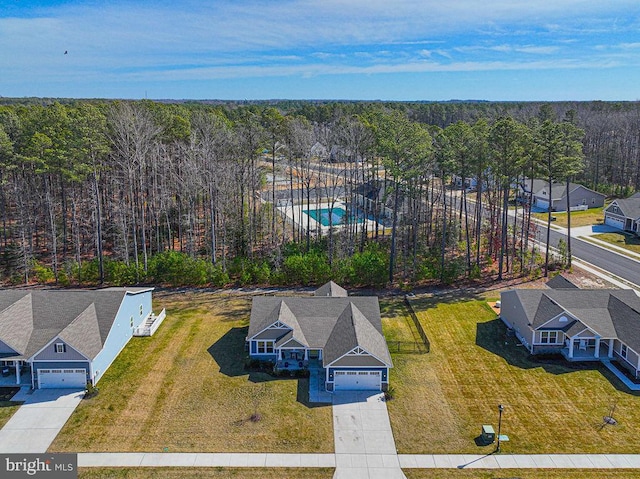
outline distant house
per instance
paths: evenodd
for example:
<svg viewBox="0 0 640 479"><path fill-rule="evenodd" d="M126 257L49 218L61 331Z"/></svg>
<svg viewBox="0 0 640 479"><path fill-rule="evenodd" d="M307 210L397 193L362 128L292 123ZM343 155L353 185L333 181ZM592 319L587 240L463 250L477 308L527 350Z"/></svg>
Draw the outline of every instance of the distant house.
<svg viewBox="0 0 640 479"><path fill-rule="evenodd" d="M323 370L326 390L386 390L389 383L388 373L392 363L382 328L378 300L375 296L366 297L360 296L349 297L346 290L331 281L318 289L312 297L254 297L247 340L250 358L273 361L279 370L293 370L305 368Z"/></svg>
<svg viewBox="0 0 640 479"><path fill-rule="evenodd" d="M148 335L148 327L155 327L164 317L164 311L157 319L152 313L152 288L107 288L99 290L67 291L57 290L0 290L0 357L3 376L7 373L15 377L15 384L31 384L32 388L84 388L88 382L96 384L133 335Z"/></svg>
<svg viewBox="0 0 640 479"><path fill-rule="evenodd" d="M513 329L518 338L531 354L560 353L569 361L605 361L616 359L637 377L640 375L640 298L633 290L613 289L578 289L573 285L556 283L556 289L513 289L501 293L501 319L509 328Z"/></svg>
<svg viewBox="0 0 640 479"><path fill-rule="evenodd" d="M624 231L628 231L638 233L640 220L640 192L626 199L615 199L604 211L605 224Z"/></svg>
<svg viewBox="0 0 640 479"><path fill-rule="evenodd" d="M365 211L369 212L375 216L375 220L379 223L388 226L393 217L393 211L395 199L395 190L396 186L401 188L398 195L399 206L398 207L398 219L400 220L408 207L404 193L401 186L390 180L371 180L361 183L356 187L354 192L357 205Z"/></svg>
<svg viewBox="0 0 640 479"><path fill-rule="evenodd" d="M548 181L540 179L526 179L518 184L519 196L527 201L532 201L532 205L545 210L551 209L551 211L562 212L567 210L567 186L566 182L552 182L550 191ZM570 208L575 209L586 209L603 207L606 196L579 184L569 183L569 192Z"/></svg>

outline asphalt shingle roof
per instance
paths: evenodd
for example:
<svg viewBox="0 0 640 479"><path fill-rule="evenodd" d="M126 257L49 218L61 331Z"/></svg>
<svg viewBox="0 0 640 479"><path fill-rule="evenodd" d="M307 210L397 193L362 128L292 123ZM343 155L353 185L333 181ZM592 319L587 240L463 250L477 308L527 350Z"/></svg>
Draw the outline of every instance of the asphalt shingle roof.
<svg viewBox="0 0 640 479"><path fill-rule="evenodd" d="M546 287L553 289L580 289L576 285L561 275L558 275L546 282Z"/></svg>
<svg viewBox="0 0 640 479"><path fill-rule="evenodd" d="M314 296L310 297L253 297L249 330L247 338L250 339L278 320L293 328L293 333L289 336L310 348L323 348L323 360L326 365L358 346L391 366L391 358L383 334L378 301L377 297Z"/></svg>
<svg viewBox="0 0 640 479"><path fill-rule="evenodd" d="M633 290L616 289L612 290L604 289L589 290L584 289L529 290L524 289L516 291L531 327L537 329L553 318L564 312L568 313L578 319L580 323L604 338L618 338L634 350L640 352L640 299ZM570 323L565 328L569 334L574 334L584 329L579 323Z"/></svg>
<svg viewBox="0 0 640 479"><path fill-rule="evenodd" d="M20 357L29 358L38 352L52 340L58 337L91 360L102 350L125 294L131 289L119 288L110 288L102 290L66 291L48 290L28 291L0 290L0 339L16 351ZM146 290L139 287L135 292Z"/></svg>
<svg viewBox="0 0 640 479"><path fill-rule="evenodd" d="M629 198L623 199L618 199L614 201L618 206L622 212L625 217L629 218L636 219L640 218L640 193L636 193Z"/></svg>

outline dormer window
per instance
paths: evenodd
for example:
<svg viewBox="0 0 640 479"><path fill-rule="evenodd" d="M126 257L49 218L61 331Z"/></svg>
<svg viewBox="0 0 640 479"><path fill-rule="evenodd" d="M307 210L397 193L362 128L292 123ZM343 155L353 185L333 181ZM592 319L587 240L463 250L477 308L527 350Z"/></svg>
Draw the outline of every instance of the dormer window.
<svg viewBox="0 0 640 479"><path fill-rule="evenodd" d="M65 353L66 351L66 345L63 343L55 343L54 348L55 352L58 353Z"/></svg>
<svg viewBox="0 0 640 479"><path fill-rule="evenodd" d="M561 316L559 319L559 322L567 322L568 320L569 319L565 316Z"/></svg>

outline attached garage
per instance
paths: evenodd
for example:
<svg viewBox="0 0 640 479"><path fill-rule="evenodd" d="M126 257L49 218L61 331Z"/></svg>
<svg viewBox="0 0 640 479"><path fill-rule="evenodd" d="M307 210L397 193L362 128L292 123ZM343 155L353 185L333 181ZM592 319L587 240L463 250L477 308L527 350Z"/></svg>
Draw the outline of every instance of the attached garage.
<svg viewBox="0 0 640 479"><path fill-rule="evenodd" d="M85 388L87 381L87 374L86 369L38 369L38 387L42 389L63 388Z"/></svg>
<svg viewBox="0 0 640 479"><path fill-rule="evenodd" d="M537 198L536 201L535 206L536 206L541 209L546 210L549 208L549 202L550 201Z"/></svg>
<svg viewBox="0 0 640 479"><path fill-rule="evenodd" d="M605 215L605 224L612 227L623 230L624 228L624 221L623 219L619 219L615 217L607 215Z"/></svg>
<svg viewBox="0 0 640 479"><path fill-rule="evenodd" d="M334 391L345 390L374 390L379 391L382 387L382 377L380 371L358 370L352 370L348 371L334 371Z"/></svg>

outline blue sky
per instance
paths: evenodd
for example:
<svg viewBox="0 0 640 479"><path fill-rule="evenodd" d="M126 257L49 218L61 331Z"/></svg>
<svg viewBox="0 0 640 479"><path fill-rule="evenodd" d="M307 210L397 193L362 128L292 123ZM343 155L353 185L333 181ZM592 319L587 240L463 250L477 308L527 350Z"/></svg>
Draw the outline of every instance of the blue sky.
<svg viewBox="0 0 640 479"><path fill-rule="evenodd" d="M402 0L230 0L226 1L134 0L50 1L0 0L0 97L40 96L85 98L264 99L442 100L457 99L512 100L640 100L640 2L636 0Z"/></svg>

